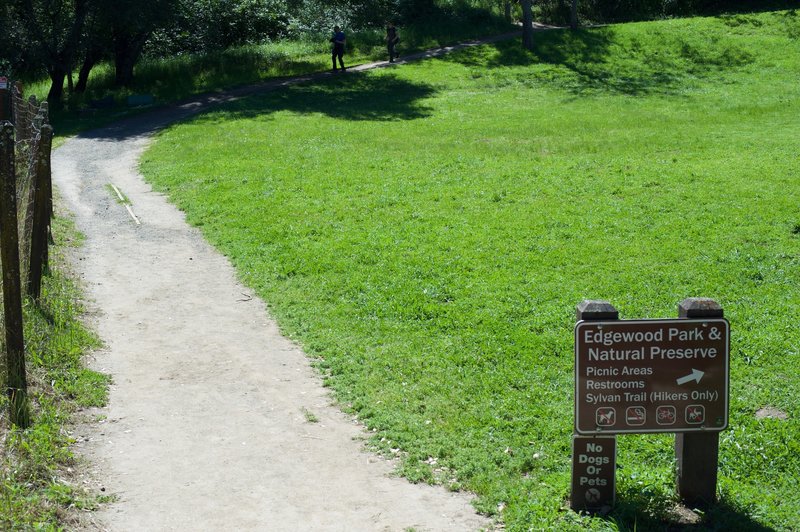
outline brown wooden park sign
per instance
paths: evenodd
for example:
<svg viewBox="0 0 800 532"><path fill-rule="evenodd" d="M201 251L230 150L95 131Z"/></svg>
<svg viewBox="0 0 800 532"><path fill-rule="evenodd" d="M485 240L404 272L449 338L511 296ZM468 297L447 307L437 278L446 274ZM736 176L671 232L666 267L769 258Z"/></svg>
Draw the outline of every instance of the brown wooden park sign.
<svg viewBox="0 0 800 532"><path fill-rule="evenodd" d="M576 430L579 434L616 433L636 433L721 430L728 426L728 322L723 319L682 320L582 321L575 327L575 408Z"/></svg>
<svg viewBox="0 0 800 532"><path fill-rule="evenodd" d="M677 490L681 499L694 504L710 503L715 499L718 451L718 432L728 427L729 347L730 330L721 308L712 300L691 297L679 305L679 319L619 320L616 308L604 301L583 301L578 308L578 322L575 327L575 435L573 439L573 467L571 506L574 510L603 511L612 508L614 500L616 434L657 433L676 433L676 451L678 462Z"/></svg>

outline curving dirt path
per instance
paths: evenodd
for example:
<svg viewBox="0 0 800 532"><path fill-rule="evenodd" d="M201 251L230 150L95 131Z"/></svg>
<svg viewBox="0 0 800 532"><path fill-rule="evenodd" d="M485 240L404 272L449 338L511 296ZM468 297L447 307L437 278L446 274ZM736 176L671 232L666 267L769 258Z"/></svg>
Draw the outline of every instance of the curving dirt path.
<svg viewBox="0 0 800 532"><path fill-rule="evenodd" d="M148 186L137 170L138 160L155 131L220 101L328 75L316 75L255 85L144 115L68 140L53 156L54 181L86 240L73 261L86 289L98 333L106 344L92 365L113 376L109 406L100 412L105 421L83 428L78 435L78 452L88 457L104 487L118 499L96 513L92 527L113 530L337 530L348 531L399 530L463 531L489 528L492 522L476 514L467 495L391 477L392 464L362 449L363 429L335 407L303 352L280 334L263 303L238 282L229 262L205 242L199 232L186 224L183 214ZM473 43L418 54L405 60L439 55ZM113 186L129 199L132 213L118 199ZM352 69L361 70L387 65L375 63Z"/></svg>

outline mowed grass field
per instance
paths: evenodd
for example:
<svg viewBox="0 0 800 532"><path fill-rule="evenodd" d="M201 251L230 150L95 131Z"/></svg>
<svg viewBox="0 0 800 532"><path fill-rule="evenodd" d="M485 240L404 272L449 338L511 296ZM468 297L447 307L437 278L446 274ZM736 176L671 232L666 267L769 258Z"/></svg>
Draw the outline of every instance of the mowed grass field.
<svg viewBox="0 0 800 532"><path fill-rule="evenodd" d="M300 342L343 407L357 416L372 434L371 446L400 460L400 472L408 478L476 492L478 510L499 517L508 529L659 529L688 520L675 514L673 436L619 436L616 509L606 518L579 516L568 510L573 414L573 331L576 305L585 298L612 301L623 318L675 317L680 300L697 295L718 300L731 324L730 429L720 434L719 505L693 515L698 527L722 530L791 530L800 526L800 328L797 323L800 283L800 17L793 11L538 33L534 52L524 52L516 40L475 48L443 58L293 87L225 106L162 133L143 159L143 171L236 266L242 279L266 300L285 333ZM771 406L777 417L757 418L756 411Z"/></svg>

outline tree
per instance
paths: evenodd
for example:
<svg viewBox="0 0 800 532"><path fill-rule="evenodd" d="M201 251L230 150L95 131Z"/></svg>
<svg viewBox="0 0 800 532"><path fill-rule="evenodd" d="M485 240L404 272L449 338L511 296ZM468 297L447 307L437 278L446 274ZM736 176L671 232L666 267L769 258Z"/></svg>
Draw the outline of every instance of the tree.
<svg viewBox="0 0 800 532"><path fill-rule="evenodd" d="M506 22L511 23L512 21L512 4L511 0L504 0L503 2L504 18Z"/></svg>
<svg viewBox="0 0 800 532"><path fill-rule="evenodd" d="M521 5L523 18L522 23L522 43L524 48L528 50L533 50L534 45L533 38L533 25L532 4L532 0L521 0Z"/></svg>
<svg viewBox="0 0 800 532"><path fill-rule="evenodd" d="M108 45L110 38L96 11L88 18L86 31L87 37L83 42L82 51L82 61L74 91L78 93L85 93L88 83L89 75L95 64L107 56Z"/></svg>
<svg viewBox="0 0 800 532"><path fill-rule="evenodd" d="M60 104L63 93L64 80L75 64L77 52L84 34L85 21L96 3L92 0L12 0L11 8L20 21L26 40L31 48L31 53L35 59L47 72L52 83L47 98L53 104Z"/></svg>
<svg viewBox="0 0 800 532"><path fill-rule="evenodd" d="M572 0L571 4L570 17L570 26L572 30L576 30L578 27L578 15L577 10L578 0Z"/></svg>
<svg viewBox="0 0 800 532"><path fill-rule="evenodd" d="M13 14L9 5L2 3L0 6L0 28L4 29L0 33L0 76L5 76L12 77L17 66L21 61L21 57L27 47L27 45L18 34L19 29L19 25L16 18Z"/></svg>
<svg viewBox="0 0 800 532"><path fill-rule="evenodd" d="M178 0L94 0L97 4L87 19L85 37L82 42L82 60L75 92L85 92L90 72L96 63L104 59L113 59L115 70L115 85L128 87L132 84L134 76L134 68L142 54L144 48L154 31L171 23L177 11Z"/></svg>
<svg viewBox="0 0 800 532"><path fill-rule="evenodd" d="M103 16L110 24L112 45L111 52L113 56L115 71L115 83L119 86L130 86L133 80L134 67L140 56L148 39L157 28L168 23L174 15L178 0L103 0Z"/></svg>

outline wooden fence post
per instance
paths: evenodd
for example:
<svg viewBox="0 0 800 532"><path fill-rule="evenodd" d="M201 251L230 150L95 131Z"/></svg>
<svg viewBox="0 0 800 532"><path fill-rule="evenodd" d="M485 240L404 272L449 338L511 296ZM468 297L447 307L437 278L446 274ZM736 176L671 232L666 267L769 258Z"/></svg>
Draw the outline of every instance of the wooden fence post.
<svg viewBox="0 0 800 532"><path fill-rule="evenodd" d="M676 485L678 494L681 500L688 504L696 506L706 506L715 502L717 481L719 445L719 432L691 432L687 433L675 433L675 450L677 462L677 472ZM714 300L702 298L687 298L680 302L678 308L680 318L723 318L723 308Z"/></svg>
<svg viewBox="0 0 800 532"><path fill-rule="evenodd" d="M26 292L31 297L37 301L40 297L42 276L47 267L48 257L48 242L50 222L51 199L47 196L51 195L51 175L50 158L53 129L50 125L46 124L40 128L40 138L34 160L34 169L32 176L33 211L29 261Z"/></svg>
<svg viewBox="0 0 800 532"><path fill-rule="evenodd" d="M52 173L52 165L51 161L52 147L52 140L54 135L54 131L49 120L49 104L46 100L40 103L40 110L44 118L44 123L46 126L47 144L46 153L46 166L45 177L42 183L44 188L43 195L46 203L45 207L47 232L46 230L47 242L52 245L54 241L52 237L51 222L54 213L53 200ZM45 245L43 253L43 263L44 271L47 272L49 267L49 246ZM43 129L42 134L44 139L45 132Z"/></svg>
<svg viewBox="0 0 800 532"><path fill-rule="evenodd" d="M12 423L25 429L30 423L27 401L27 384L25 362L22 313L19 250L16 199L16 183L14 145L14 125L9 122L1 122L0 127L0 257L2 263L5 332L8 376L7 383L7 390L10 400L10 418Z"/></svg>
<svg viewBox="0 0 800 532"><path fill-rule="evenodd" d="M0 122L12 119L11 118L11 92L8 85L8 79L4 77L0 77Z"/></svg>
<svg viewBox="0 0 800 532"><path fill-rule="evenodd" d="M16 130L16 142L20 142L30 137L29 131L29 120L27 120L27 103L23 98L23 84L19 81L15 82L11 91L12 109L11 114Z"/></svg>

